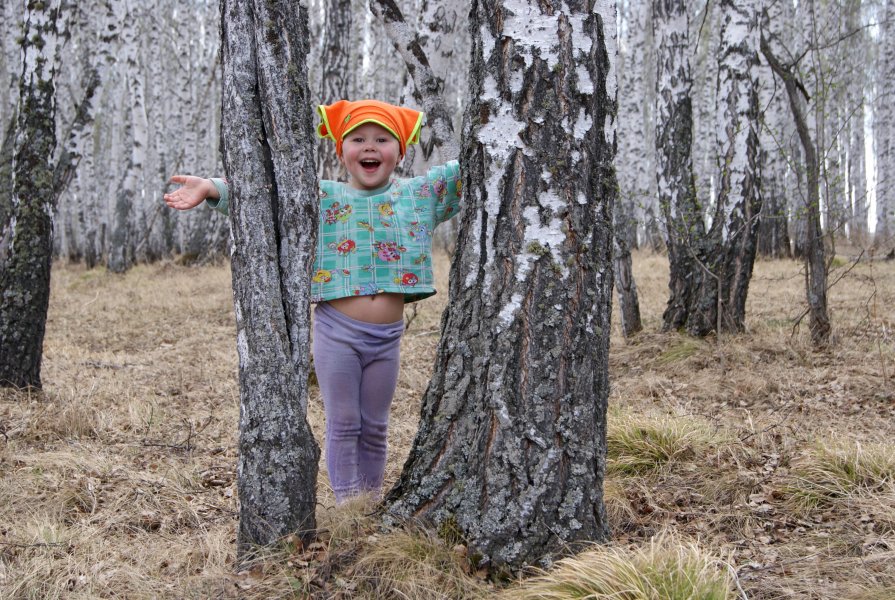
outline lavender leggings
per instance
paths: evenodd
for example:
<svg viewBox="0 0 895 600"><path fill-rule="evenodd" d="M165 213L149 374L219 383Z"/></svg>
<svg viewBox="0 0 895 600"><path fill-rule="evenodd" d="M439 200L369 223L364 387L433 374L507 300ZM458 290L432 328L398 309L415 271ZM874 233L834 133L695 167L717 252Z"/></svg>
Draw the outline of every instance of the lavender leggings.
<svg viewBox="0 0 895 600"><path fill-rule="evenodd" d="M338 503L362 492L371 492L378 497L381 489L386 457L389 410L396 387L400 355L400 343L404 326L403 321L387 324L367 323L350 318L326 303L318 303L314 312L313 352L315 369L323 398L326 422L325 435L325 454L330 481Z"/></svg>

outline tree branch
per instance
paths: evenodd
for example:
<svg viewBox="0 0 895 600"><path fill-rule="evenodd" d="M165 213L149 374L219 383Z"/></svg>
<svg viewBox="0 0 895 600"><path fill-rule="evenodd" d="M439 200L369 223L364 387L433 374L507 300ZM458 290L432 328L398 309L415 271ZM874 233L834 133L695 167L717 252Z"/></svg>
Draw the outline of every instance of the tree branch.
<svg viewBox="0 0 895 600"><path fill-rule="evenodd" d="M399 7L393 0L369 0L370 11L381 20L392 43L403 59L414 82L415 88L414 96L422 105L433 133L436 144L441 147L445 155L452 158L459 157L459 146L455 140L450 113L445 105L441 94L443 90L443 80L433 73L417 32L407 24Z"/></svg>

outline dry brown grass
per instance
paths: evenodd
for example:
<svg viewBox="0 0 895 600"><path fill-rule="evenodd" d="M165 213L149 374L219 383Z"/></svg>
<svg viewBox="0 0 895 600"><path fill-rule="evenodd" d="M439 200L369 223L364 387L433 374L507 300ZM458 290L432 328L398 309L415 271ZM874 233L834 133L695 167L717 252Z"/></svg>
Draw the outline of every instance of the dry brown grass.
<svg viewBox="0 0 895 600"><path fill-rule="evenodd" d="M445 597L491 597L500 591L463 559L463 547L417 530L380 531L371 505L362 501L335 509L324 468L319 479L321 541L307 549L284 544L238 573L234 572L236 431L238 400L229 271L226 265L195 268L167 264L139 267L124 276L56 264L45 352L43 393L0 392L0 598L140 598L422 597L433 588ZM658 330L667 292L667 266L663 257L637 255L634 267L647 331L627 341L612 332L610 439L639 431L616 457L636 462L667 442L650 467L612 470L604 487L615 546L646 552L656 535L666 531L678 548L691 547L728 561L749 598L895 598L895 494L886 457L895 433L895 264L878 262L853 268L830 294L835 343L823 353L812 350L804 324L794 330L793 320L804 307L800 265L790 262L758 262L750 291L747 334L700 341ZM420 400L429 377L446 293L423 302L403 342L403 367L393 412L387 480L395 481L415 435ZM811 481L824 489L841 473L863 473L852 488L807 508L793 503L793 491ZM308 417L319 436L323 429L322 409L314 388ZM447 262L439 261L439 280L445 290Z"/></svg>

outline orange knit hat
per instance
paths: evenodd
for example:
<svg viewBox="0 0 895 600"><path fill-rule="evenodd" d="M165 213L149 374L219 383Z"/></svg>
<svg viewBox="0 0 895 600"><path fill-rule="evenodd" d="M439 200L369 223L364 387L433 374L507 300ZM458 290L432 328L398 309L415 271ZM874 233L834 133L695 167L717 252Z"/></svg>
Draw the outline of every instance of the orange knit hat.
<svg viewBox="0 0 895 600"><path fill-rule="evenodd" d="M418 143L424 114L415 110L397 106L374 100L365 100L353 101L341 100L330 105L319 105L317 110L322 122L317 126L317 133L320 138L330 138L335 142L337 155L342 156L342 140L352 130L365 123L372 122L384 127L398 139L402 157L406 152L406 145Z"/></svg>

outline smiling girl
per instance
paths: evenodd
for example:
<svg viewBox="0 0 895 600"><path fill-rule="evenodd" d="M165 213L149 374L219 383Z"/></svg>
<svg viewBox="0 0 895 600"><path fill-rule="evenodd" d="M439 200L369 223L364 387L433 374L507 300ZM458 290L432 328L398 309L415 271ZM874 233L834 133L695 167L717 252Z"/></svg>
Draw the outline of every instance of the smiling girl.
<svg viewBox="0 0 895 600"><path fill-rule="evenodd" d="M321 120L317 135L334 140L336 153L349 176L348 183L325 180L320 182L320 215L317 249L310 298L315 303L313 331L314 365L323 398L326 419L325 450L327 467L337 503L363 492L379 497L386 459L388 416L398 377L404 305L435 294L431 255L431 236L419 232L428 232L457 213L460 197L459 169L456 160L431 169L425 176L408 179L393 178L394 171L405 154L407 145L418 143L424 114L414 110L373 100L343 101L317 108ZM210 205L226 214L229 203L225 180L176 175L170 181L182 186L164 198L169 207L188 210L207 200Z"/></svg>

